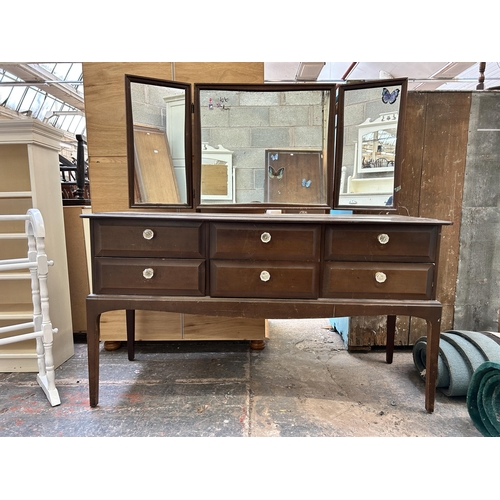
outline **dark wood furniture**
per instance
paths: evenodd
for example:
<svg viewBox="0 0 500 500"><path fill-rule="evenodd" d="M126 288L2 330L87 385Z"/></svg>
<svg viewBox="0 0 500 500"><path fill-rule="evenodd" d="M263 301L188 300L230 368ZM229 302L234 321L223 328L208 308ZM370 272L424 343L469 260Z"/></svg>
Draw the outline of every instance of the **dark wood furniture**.
<svg viewBox="0 0 500 500"><path fill-rule="evenodd" d="M94 408L98 403L100 314L112 310L126 310L129 358L134 359L134 310L150 310L245 318L301 318L386 315L388 328L386 361L391 364L393 355L395 320L397 315L421 317L427 321L428 328L426 368L425 408L429 413L434 410L440 329L441 307L435 296L441 227L449 222L431 219L383 215L271 214L150 213L124 212L82 215L90 219L91 233L93 293L86 298L90 404Z"/></svg>

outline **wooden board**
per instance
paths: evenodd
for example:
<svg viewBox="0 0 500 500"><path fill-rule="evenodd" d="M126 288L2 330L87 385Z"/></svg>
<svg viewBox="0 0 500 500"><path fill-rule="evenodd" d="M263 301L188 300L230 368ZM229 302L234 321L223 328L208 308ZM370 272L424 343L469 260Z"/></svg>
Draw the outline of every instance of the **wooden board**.
<svg viewBox="0 0 500 500"><path fill-rule="evenodd" d="M147 130L143 127L134 127L134 140L136 152L135 161L135 171L137 182L137 200L141 202L154 203L180 203L180 196L169 146L165 132L151 129Z"/></svg>
<svg viewBox="0 0 500 500"><path fill-rule="evenodd" d="M276 151L266 150L265 202L278 203L319 204L323 202L321 194L323 182L322 167L322 156L321 151L306 151L284 150Z"/></svg>
<svg viewBox="0 0 500 500"><path fill-rule="evenodd" d="M183 340L197 341L206 340L262 340L267 338L266 320L262 319L218 317L172 313L153 311L145 311L137 310L136 315L136 340L140 341ZM111 311L101 314L101 341L126 341L125 311Z"/></svg>
<svg viewBox="0 0 500 500"><path fill-rule="evenodd" d="M443 303L442 323L442 331L453 327L453 319L459 251L463 184L465 172L471 97L469 92L408 92L407 106L403 154L400 202L399 213L406 215L435 218L454 221L452 226L443 226L440 253L440 269L437 286L437 299ZM375 345L386 345L385 318L374 319L359 317L351 319L350 323L348 344L354 348ZM397 320L395 345L413 345L418 338L427 334L425 321L415 318Z"/></svg>
<svg viewBox="0 0 500 500"><path fill-rule="evenodd" d="M202 164L201 187L201 194L207 196L224 196L228 195L228 167L224 164Z"/></svg>
<svg viewBox="0 0 500 500"><path fill-rule="evenodd" d="M84 221L80 217L82 210L82 206L63 206L64 220L64 224L66 236L66 247L68 262L68 269L71 300L71 311L73 328L73 332L86 332L86 311L85 300L90 291L89 276L87 262L87 256L85 247L84 226L83 228Z"/></svg>

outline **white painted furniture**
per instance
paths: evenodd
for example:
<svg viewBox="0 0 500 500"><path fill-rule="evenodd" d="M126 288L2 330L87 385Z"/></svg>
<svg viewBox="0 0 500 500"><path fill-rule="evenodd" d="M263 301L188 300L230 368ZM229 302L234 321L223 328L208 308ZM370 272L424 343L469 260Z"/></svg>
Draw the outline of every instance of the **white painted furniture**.
<svg viewBox="0 0 500 500"><path fill-rule="evenodd" d="M29 209L26 215L0 215L0 222L25 221L25 235L27 239L27 257L0 260L0 281L29 279L31 284L32 308L32 320L27 322L16 322L8 326L0 327L0 346L36 339L36 356L38 367L37 381L43 390L52 406L60 405L61 401L55 385L54 363L52 350L53 344L53 334L57 333L57 329L53 329L49 312L49 297L47 283L48 267L54 263L48 260L45 250L45 228L43 218L39 210L35 209ZM15 233L5 233L1 236L7 239L16 237Z"/></svg>
<svg viewBox="0 0 500 500"><path fill-rule="evenodd" d="M52 302L58 306L51 312L52 321L59 329L53 345L54 364L56 368L74 355L74 348L69 279L59 165L59 154L63 132L32 118L0 120L0 215L26 214L29 208L37 208L43 216L45 225L45 240L46 252L54 262L48 284L48 291ZM29 321L32 315L31 293L28 279L3 281L0 287L0 327L8 326L13 321ZM0 345L0 372L38 372L36 349L34 339L12 344ZM0 260L15 258L26 254L26 237L18 233L24 233L23 223L18 220L2 223L0 230Z"/></svg>

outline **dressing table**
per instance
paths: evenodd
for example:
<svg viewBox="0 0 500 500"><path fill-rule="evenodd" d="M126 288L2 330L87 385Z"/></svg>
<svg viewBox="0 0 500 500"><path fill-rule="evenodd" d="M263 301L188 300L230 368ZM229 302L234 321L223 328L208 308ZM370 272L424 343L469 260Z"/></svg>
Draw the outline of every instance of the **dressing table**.
<svg viewBox="0 0 500 500"><path fill-rule="evenodd" d="M398 215L401 161L397 146L402 138L407 83L405 79L341 86L326 84L275 85L195 84L194 103L191 99L191 84L126 75L127 147L130 211L84 214L90 221L92 292L86 300L90 406L97 406L99 399L99 335L101 314L110 310L126 310L128 358L134 360L135 310L141 310L239 318L284 319L382 315L387 317L387 362L392 363L396 319L397 315L422 317L427 323L425 407L428 412L434 411L442 305L436 298L441 230L446 221ZM390 168L379 167L387 194L381 207L376 196L367 196L355 207L366 212L348 215L330 214L330 209L350 208L341 195L341 178L344 164L353 167L356 148L348 138L359 137L359 126L379 115L391 115L390 138L380 133L370 139L371 151L390 150ZM165 102L175 100L175 125L163 122ZM376 193L378 188L367 175L364 191ZM146 131L142 150L136 140L137 129ZM161 147L151 146L151 137L162 136ZM159 186L172 188L160 199L157 194Z"/></svg>

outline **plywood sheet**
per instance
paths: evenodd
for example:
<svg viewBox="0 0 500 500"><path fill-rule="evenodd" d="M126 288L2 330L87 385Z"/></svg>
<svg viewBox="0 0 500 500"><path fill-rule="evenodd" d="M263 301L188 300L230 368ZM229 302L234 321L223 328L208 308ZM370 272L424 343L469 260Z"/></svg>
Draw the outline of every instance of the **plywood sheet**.
<svg viewBox="0 0 500 500"><path fill-rule="evenodd" d="M165 132L151 129L147 130L143 127L134 127L134 140L136 153L135 160L135 170L138 186L139 199L141 202L154 203L181 203L177 182L174 171L174 167L167 138Z"/></svg>
<svg viewBox="0 0 500 500"><path fill-rule="evenodd" d="M222 340L262 340L266 338L266 319L239 318L215 317L185 314L184 317L184 340L211 340L215 339Z"/></svg>
<svg viewBox="0 0 500 500"><path fill-rule="evenodd" d="M228 193L228 167L224 164L202 164L201 191L202 195L219 196L226 196Z"/></svg>
<svg viewBox="0 0 500 500"><path fill-rule="evenodd" d="M137 310L135 319L136 327L136 340L147 340L151 341L164 340L182 340L181 318L181 314L153 311L145 311ZM101 341L122 341L126 340L126 326L125 311L111 311L101 314Z"/></svg>
<svg viewBox="0 0 500 500"><path fill-rule="evenodd" d="M81 206L63 206L64 220L64 224L66 236L66 247L68 262L68 268L71 303L71 310L73 329L74 332L86 332L86 297L90 292L89 277L83 225L84 221L80 217L82 210Z"/></svg>

